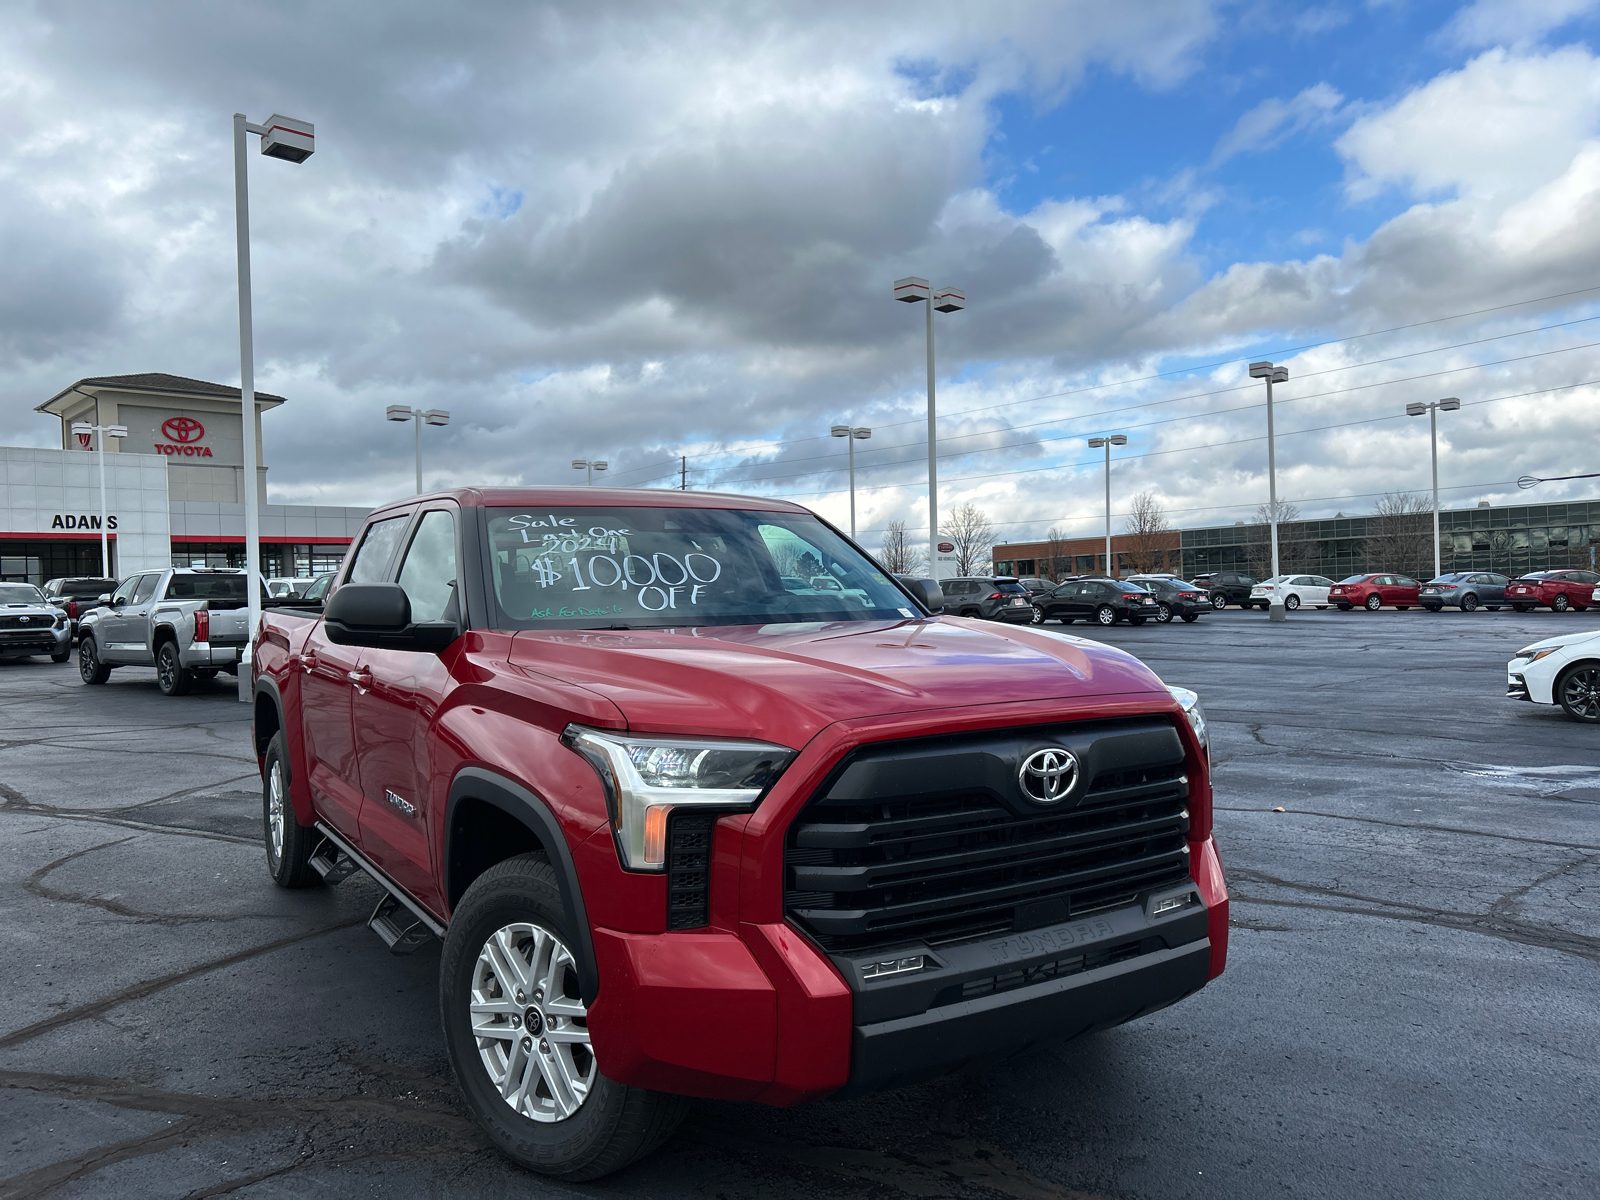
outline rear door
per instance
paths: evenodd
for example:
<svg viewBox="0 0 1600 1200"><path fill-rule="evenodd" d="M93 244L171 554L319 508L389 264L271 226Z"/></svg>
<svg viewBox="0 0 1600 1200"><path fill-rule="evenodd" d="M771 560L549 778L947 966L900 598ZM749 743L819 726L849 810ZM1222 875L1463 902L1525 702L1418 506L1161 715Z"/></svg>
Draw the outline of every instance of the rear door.
<svg viewBox="0 0 1600 1200"><path fill-rule="evenodd" d="M1508 581L1505 577L1492 573L1482 573L1472 576L1471 585L1482 603L1495 604L1502 602L1505 597L1505 587Z"/></svg>
<svg viewBox="0 0 1600 1200"><path fill-rule="evenodd" d="M352 698L361 649L334 644L326 638L324 623L318 621L307 638L300 656L301 679L301 708L308 777L316 807L342 833L359 843L359 819L362 797L353 728ZM384 582L411 515L406 512L368 525L343 582Z"/></svg>
<svg viewBox="0 0 1600 1200"><path fill-rule="evenodd" d="M363 796L360 818L361 848L382 870L424 904L443 912L443 899L435 882L433 832L444 816L435 806L444 802L430 787L430 728L453 684L440 654L369 648L363 650L352 701L354 735ZM460 620L457 597L457 523L454 505L423 509L413 527L396 578L410 600L412 621Z"/></svg>

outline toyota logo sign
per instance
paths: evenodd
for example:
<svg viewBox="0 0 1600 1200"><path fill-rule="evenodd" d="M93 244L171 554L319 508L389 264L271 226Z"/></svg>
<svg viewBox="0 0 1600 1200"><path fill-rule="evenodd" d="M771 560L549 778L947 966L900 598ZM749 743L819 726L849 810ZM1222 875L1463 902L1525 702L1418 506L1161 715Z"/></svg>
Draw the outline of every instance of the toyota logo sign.
<svg viewBox="0 0 1600 1200"><path fill-rule="evenodd" d="M1079 761L1073 753L1063 748L1051 748L1034 752L1025 759L1019 771L1019 781L1023 794L1029 799L1042 804L1053 804L1063 800L1073 789L1079 777Z"/></svg>
<svg viewBox="0 0 1600 1200"><path fill-rule="evenodd" d="M955 552L955 547L953 543L949 542L941 542L937 544L937 551L942 554L949 554Z"/></svg>
<svg viewBox="0 0 1600 1200"><path fill-rule="evenodd" d="M197 441L205 435L205 428L199 421L187 416L177 416L165 420L161 426L163 434L172 442L187 444Z"/></svg>

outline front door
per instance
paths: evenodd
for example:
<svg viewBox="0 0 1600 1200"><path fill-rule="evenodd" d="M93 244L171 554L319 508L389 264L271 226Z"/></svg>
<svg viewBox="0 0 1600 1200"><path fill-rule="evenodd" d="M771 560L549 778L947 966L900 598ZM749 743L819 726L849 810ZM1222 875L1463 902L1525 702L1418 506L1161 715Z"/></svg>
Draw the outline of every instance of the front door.
<svg viewBox="0 0 1600 1200"><path fill-rule="evenodd" d="M104 660L122 663L147 664L152 661L148 651L150 627L150 611L154 603L154 592L161 577L161 573L146 573L131 581L134 586L125 603L117 610L117 622L114 639L108 643Z"/></svg>
<svg viewBox="0 0 1600 1200"><path fill-rule="evenodd" d="M352 702L361 653L359 648L335 644L326 638L324 624L320 620L308 636L300 657L300 694L309 783L319 812L340 832L359 844L359 817L362 799L353 728ZM346 583L383 582L409 519L409 513L372 524L366 531L344 579Z"/></svg>
<svg viewBox="0 0 1600 1200"><path fill-rule="evenodd" d="M444 908L433 867L434 833L440 828L447 781L432 780L430 730L453 683L445 662L454 660L454 649L443 654L370 648L364 651L353 701L354 729L364 798L359 822L363 852L397 883L436 912ZM425 510L417 521L397 576L410 601L412 622L460 619L456 591L456 522L452 508Z"/></svg>
<svg viewBox="0 0 1600 1200"><path fill-rule="evenodd" d="M122 610L130 601L143 576L134 576L122 582L114 591L109 603L100 610L95 623L100 660L105 662L116 661L112 656L112 648L120 639L120 634L124 624Z"/></svg>

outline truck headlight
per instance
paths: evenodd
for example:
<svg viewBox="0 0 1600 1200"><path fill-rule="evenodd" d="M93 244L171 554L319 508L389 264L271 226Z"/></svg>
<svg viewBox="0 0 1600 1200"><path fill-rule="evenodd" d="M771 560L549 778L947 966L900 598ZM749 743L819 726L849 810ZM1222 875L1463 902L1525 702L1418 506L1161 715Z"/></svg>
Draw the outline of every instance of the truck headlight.
<svg viewBox="0 0 1600 1200"><path fill-rule="evenodd" d="M1197 693L1187 689L1168 685L1168 690L1180 704L1200 744L1205 751L1209 763L1209 736L1206 718Z"/></svg>
<svg viewBox="0 0 1600 1200"><path fill-rule="evenodd" d="M569 725L563 734L563 743L590 761L603 783L618 853L625 869L661 872L665 867L668 817L675 808L715 809L724 812L751 812L796 754L786 747L748 741L633 736Z"/></svg>

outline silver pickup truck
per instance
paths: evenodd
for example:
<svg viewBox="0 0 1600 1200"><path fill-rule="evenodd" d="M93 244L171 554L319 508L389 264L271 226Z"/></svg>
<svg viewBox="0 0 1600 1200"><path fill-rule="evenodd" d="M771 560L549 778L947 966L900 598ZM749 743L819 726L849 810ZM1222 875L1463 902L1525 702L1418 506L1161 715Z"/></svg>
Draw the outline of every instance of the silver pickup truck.
<svg viewBox="0 0 1600 1200"><path fill-rule="evenodd" d="M200 679L210 679L220 671L235 673L247 638L247 596L244 570L231 569L171 568L130 576L79 621L79 669L85 684L104 684L113 668L125 665L156 667L159 690L168 695L183 695Z"/></svg>

